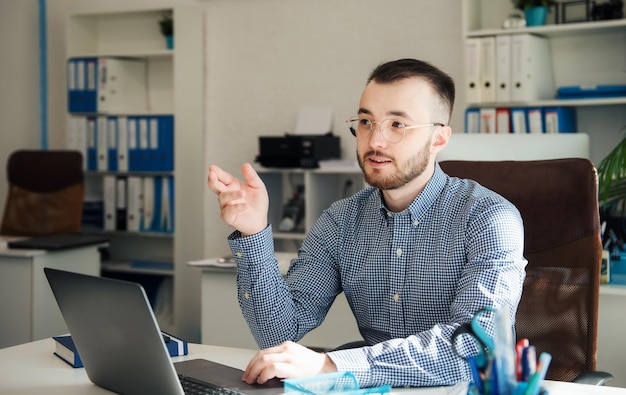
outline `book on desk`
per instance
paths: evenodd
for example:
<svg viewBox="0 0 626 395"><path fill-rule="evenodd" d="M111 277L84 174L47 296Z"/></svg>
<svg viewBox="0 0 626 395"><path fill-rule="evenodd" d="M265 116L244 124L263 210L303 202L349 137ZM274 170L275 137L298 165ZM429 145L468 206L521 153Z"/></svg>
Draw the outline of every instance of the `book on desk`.
<svg viewBox="0 0 626 395"><path fill-rule="evenodd" d="M52 340L55 340L55 349L54 354L75 368L79 368L83 367L82 361L73 341L70 335L64 335L60 336L54 336ZM188 355L188 342L178 338L168 333L162 331L163 338L170 357Z"/></svg>

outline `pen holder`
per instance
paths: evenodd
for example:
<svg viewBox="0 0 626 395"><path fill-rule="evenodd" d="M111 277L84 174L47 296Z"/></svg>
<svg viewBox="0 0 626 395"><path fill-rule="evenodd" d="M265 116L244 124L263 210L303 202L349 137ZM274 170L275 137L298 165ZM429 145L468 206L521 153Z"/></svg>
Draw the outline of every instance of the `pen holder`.
<svg viewBox="0 0 626 395"><path fill-rule="evenodd" d="M528 382L517 382L514 388L510 395L525 395L528 390ZM480 392L474 383L469 383L467 395L495 395L498 393L493 391L484 392ZM540 387L539 388L537 394L546 395L549 393L547 391Z"/></svg>

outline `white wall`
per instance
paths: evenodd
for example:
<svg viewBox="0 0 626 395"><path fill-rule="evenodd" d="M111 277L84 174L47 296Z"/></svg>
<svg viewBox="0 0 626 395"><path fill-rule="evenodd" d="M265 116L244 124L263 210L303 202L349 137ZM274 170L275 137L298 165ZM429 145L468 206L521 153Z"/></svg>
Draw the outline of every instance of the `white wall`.
<svg viewBox="0 0 626 395"><path fill-rule="evenodd" d="M253 159L257 152L258 134L271 135L293 131L298 107L304 105L328 105L335 109L334 131L341 136L344 156L353 157L355 145L352 136L348 133L344 120L355 114L360 94L370 71L381 62L403 57L414 57L430 61L451 74L462 88L462 56L460 3L456 0L423 1L403 0L322 0L316 1L294 0L219 0L207 2L207 39L208 98L207 113L208 151L217 155L225 150L240 149L241 155L227 155L220 163L226 166L237 166L242 158ZM464 103L459 103L452 126L461 130Z"/></svg>
<svg viewBox="0 0 626 395"><path fill-rule="evenodd" d="M457 81L457 103L452 127L462 132L464 100L461 88L463 84L463 64L460 2L456 0L421 1L407 0L319 0L314 2L303 0L215 0L205 2L207 10L207 100L206 125L207 163L215 163L239 174L241 161L253 161L258 152L258 136L283 134L294 130L298 107L305 105L333 107L335 114L333 131L341 137L343 155L347 158L355 157L355 144L343 121L356 113L360 96L369 72L381 62L404 57L415 57L429 61L446 71ZM221 224L215 198L207 191L206 206L207 242L205 249L208 257L228 252L224 237L230 230Z"/></svg>
<svg viewBox="0 0 626 395"><path fill-rule="evenodd" d="M5 165L10 153L17 149L24 148L36 149L40 147L40 128L39 69L38 4L37 0L0 0L0 52L2 56L0 62L0 131L0 219L1 217L7 190L7 185Z"/></svg>

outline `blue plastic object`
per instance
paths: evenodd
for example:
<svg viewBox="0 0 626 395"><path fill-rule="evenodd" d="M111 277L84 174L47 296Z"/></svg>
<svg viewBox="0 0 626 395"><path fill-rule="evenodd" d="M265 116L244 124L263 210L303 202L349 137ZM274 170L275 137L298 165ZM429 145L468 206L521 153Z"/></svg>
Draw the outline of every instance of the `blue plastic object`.
<svg viewBox="0 0 626 395"><path fill-rule="evenodd" d="M603 98L623 97L626 96L626 85L614 84L616 85L601 85L579 86L563 86L558 88L557 99L580 99Z"/></svg>
<svg viewBox="0 0 626 395"><path fill-rule="evenodd" d="M355 376L349 372L338 372L319 375L310 377L284 380L284 387L285 393L309 395L336 394L349 395L374 394L384 394L391 391L391 386L387 385L376 387L360 389Z"/></svg>

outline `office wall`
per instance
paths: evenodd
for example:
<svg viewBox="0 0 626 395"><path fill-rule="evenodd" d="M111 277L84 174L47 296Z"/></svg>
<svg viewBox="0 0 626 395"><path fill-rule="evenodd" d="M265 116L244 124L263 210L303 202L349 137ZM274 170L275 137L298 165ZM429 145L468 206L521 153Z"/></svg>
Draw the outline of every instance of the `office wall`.
<svg viewBox="0 0 626 395"><path fill-rule="evenodd" d="M218 164L238 174L241 161L253 161L258 152L258 135L278 135L293 131L299 106L331 106L334 110L333 131L341 137L342 152L345 158L355 158L355 141L346 128L345 120L356 113L361 92L370 71L380 62L405 57L416 57L429 61L450 73L457 82L459 94L452 127L462 132L463 100L461 22L461 4L456 0L421 1L407 0L320 0L313 2L302 0L212 0L205 2L207 10L207 83L206 142L207 162ZM214 196L207 190L205 213L207 234L205 250L208 256L227 252L225 238L230 230L221 224Z"/></svg>
<svg viewBox="0 0 626 395"><path fill-rule="evenodd" d="M216 163L232 171L237 171L241 162L254 160L257 153L258 135L273 135L293 131L298 107L305 105L331 106L335 112L334 131L342 137L342 150L345 157L354 157L355 144L343 121L355 113L361 91L368 73L380 62L401 57L417 57L431 62L450 73L458 81L458 98L452 127L461 132L463 108L462 79L461 5L457 0L422 1L406 0L320 0L313 2L302 0L177 0L206 10L206 139L207 164ZM158 7L172 2L160 0L110 0L106 2L95 0L49 0L47 4L49 97L48 111L49 143L50 148L62 148L65 143L66 100L65 95L65 19L68 12L112 9L132 7ZM205 250L208 257L228 252L224 237L230 230L219 221L214 197L206 191L204 213L207 231ZM32 18L37 16L37 1L29 0L33 9ZM37 53L34 47L29 52L37 64ZM10 101L10 95L2 93L3 100ZM18 111L25 112L26 105L21 105Z"/></svg>
<svg viewBox="0 0 626 395"><path fill-rule="evenodd" d="M214 154L238 147L242 155L226 156L224 165L237 165L243 156L251 160L257 155L258 134L273 135L293 131L298 107L305 105L331 106L335 111L334 132L341 136L344 157L354 157L354 142L343 121L356 113L360 94L369 73L380 62L405 57L415 57L429 61L450 73L457 80L461 94L462 80L461 6L457 0L431 1L391 0L321 0L316 2L275 0L207 1L207 135L208 153L215 147ZM458 104L452 125L461 132L464 102Z"/></svg>
<svg viewBox="0 0 626 395"><path fill-rule="evenodd" d="M5 165L10 153L17 149L24 148L40 148L39 66L38 5L37 0L0 0L0 52L2 56L0 63L0 135L0 217L1 217L7 190L7 185Z"/></svg>

